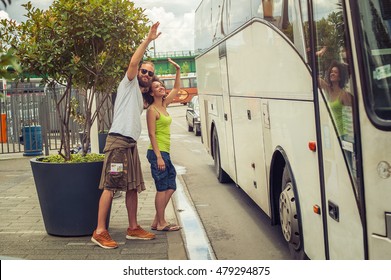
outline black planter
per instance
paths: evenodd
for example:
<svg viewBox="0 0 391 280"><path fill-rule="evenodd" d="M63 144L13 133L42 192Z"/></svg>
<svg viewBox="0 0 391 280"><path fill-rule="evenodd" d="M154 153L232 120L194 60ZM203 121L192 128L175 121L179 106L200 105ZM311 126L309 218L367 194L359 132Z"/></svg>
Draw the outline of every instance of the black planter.
<svg viewBox="0 0 391 280"><path fill-rule="evenodd" d="M45 227L48 234L62 236L80 236L91 235L96 227L99 201L102 191L98 189L103 163L104 162L78 163L45 163L35 159L30 160ZM107 223L108 226L109 217Z"/></svg>

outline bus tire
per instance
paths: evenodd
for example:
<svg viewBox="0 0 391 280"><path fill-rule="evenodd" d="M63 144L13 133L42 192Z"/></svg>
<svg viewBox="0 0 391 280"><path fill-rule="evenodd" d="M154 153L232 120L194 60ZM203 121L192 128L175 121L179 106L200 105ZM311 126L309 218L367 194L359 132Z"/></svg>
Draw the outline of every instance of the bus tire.
<svg viewBox="0 0 391 280"><path fill-rule="evenodd" d="M281 187L281 191L279 199L279 212L280 216L281 230L285 240L288 244L289 248L291 254L294 259L308 259L304 251L303 241L302 243L303 238L300 225L300 216L298 210L298 205L295 197L294 188L292 177L287 166L285 166L282 177Z"/></svg>
<svg viewBox="0 0 391 280"><path fill-rule="evenodd" d="M220 153L218 135L217 137L217 133L214 129L213 134L212 140L213 142L213 147L214 163L215 171L219 182L222 183L226 183L230 181L230 177L229 176L221 167Z"/></svg>

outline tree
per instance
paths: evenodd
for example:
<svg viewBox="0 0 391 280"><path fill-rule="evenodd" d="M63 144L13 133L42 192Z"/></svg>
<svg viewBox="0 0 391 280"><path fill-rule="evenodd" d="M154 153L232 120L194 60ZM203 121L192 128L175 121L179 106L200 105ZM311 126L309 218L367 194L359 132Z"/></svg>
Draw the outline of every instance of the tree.
<svg viewBox="0 0 391 280"><path fill-rule="evenodd" d="M190 67L188 62L186 61L182 64L181 68L182 72L182 74L187 75L190 71Z"/></svg>
<svg viewBox="0 0 391 280"><path fill-rule="evenodd" d="M5 47L1 41L0 44L0 78L11 79L15 78L17 75L15 74L21 71L21 69L16 58L13 54L14 50L12 49L7 50L9 51L5 51ZM1 0L5 8L6 6L7 8L7 1L3 0ZM8 67L10 66L13 67L13 71L9 71ZM8 0L8 4L10 5L12 0ZM0 37L3 37L1 30L0 31Z"/></svg>
<svg viewBox="0 0 391 280"><path fill-rule="evenodd" d="M3 51L0 46L0 79L3 78L9 80L17 77L17 73L22 71L21 70L21 69L16 58L13 54L14 50L10 48L7 52L3 52ZM9 69L10 66L12 66L12 70Z"/></svg>
<svg viewBox="0 0 391 280"><path fill-rule="evenodd" d="M323 18L316 22L318 44L318 48L327 47L327 52L323 56L319 58L320 62L320 72L325 73L331 62L335 60L339 60L339 52L341 47L344 47L345 43L345 37L344 31L343 16L341 12L331 12L327 18Z"/></svg>
<svg viewBox="0 0 391 280"><path fill-rule="evenodd" d="M57 83L65 86L64 94L59 94L54 90L53 97L56 101L57 113L60 120L61 146L59 153L66 161L71 159L70 134L69 125L72 115L84 124L85 140L82 147L84 156L86 154L90 143L90 129L97 116L98 111L109 94L113 92L124 75L132 54L148 32L147 24L149 20L144 14L144 10L135 7L133 2L125 0L55 0L48 10L44 11L33 7L30 1L25 6L27 19L24 23L17 25L11 21L2 21L3 25L6 30L6 37L10 46L17 50L16 55L21 61L24 71L45 77L53 85ZM72 102L73 88L78 89L78 93L82 100L84 109L84 113L76 112ZM98 94L102 94L106 98L100 98L100 104L96 104L97 110L93 111L93 102Z"/></svg>

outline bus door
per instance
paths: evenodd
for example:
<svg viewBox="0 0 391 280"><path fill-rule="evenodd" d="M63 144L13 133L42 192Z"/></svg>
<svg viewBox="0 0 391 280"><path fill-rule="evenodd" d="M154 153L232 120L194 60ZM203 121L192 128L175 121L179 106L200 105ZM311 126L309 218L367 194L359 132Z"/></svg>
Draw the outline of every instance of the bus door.
<svg viewBox="0 0 391 280"><path fill-rule="evenodd" d="M368 259L391 259L391 4L389 0L372 0L370 1L350 1L356 32L355 34L359 34L358 40L357 64L360 70L360 81L359 93L360 117L359 121L360 127L362 154L362 169L364 190L366 222L368 241Z"/></svg>
<svg viewBox="0 0 391 280"><path fill-rule="evenodd" d="M327 1L313 0L313 15L316 38L314 49L316 53L316 68L313 76L317 80L320 117L319 131L321 135L323 156L321 160L323 165L324 179L322 204L325 235L327 239L326 258L335 259L365 259L364 219L357 174L356 162L357 150L357 131L353 124L354 114L357 113L355 88L353 84L354 79L353 62L348 60L350 56L346 38L347 25L344 19L345 14L340 0L333 0Z"/></svg>
<svg viewBox="0 0 391 280"><path fill-rule="evenodd" d="M225 138L226 142L227 156L228 162L221 163L228 175L235 181L237 176L236 172L235 163L235 153L233 139L232 123L232 119L229 88L228 75L227 57L226 50L226 43L224 40L219 46L220 71L221 77L221 81L223 100L223 110L225 126L225 130L226 136Z"/></svg>

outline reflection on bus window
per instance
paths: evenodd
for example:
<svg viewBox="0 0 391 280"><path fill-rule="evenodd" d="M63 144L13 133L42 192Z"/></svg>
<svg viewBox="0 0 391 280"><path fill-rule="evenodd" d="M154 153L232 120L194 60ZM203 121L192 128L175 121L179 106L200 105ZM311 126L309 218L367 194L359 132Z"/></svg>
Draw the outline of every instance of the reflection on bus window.
<svg viewBox="0 0 391 280"><path fill-rule="evenodd" d="M315 50L317 58L317 65L319 77L319 83L320 91L329 108L330 117L334 126L335 131L339 138L339 142L357 190L357 179L355 159L356 151L354 135L353 118L353 112L352 107L354 95L353 89L350 85L351 81L350 76L352 66L347 59L347 47L345 37L345 28L344 17L342 11L342 6L339 0L332 0L327 3L322 3L314 2L314 15L317 32L317 42L318 48Z"/></svg>
<svg viewBox="0 0 391 280"><path fill-rule="evenodd" d="M200 21L200 25L196 23L195 38L195 46L196 52L204 50L213 43L220 41L226 36L239 28L248 21L253 18L260 18L266 20L278 28L293 42L298 39L301 45L305 35L297 33L303 29L299 26L303 23L308 22L307 15L308 11L307 6L307 0L293 1L289 0L243 0L239 1L235 0L204 0L203 4L196 12L196 19ZM305 59L305 52L301 51L302 47L297 48Z"/></svg>
<svg viewBox="0 0 391 280"><path fill-rule="evenodd" d="M270 18L269 19L273 18L274 2L274 0L262 0L263 10L264 18L266 19Z"/></svg>
<svg viewBox="0 0 391 280"><path fill-rule="evenodd" d="M271 23L281 30L294 45L299 54L302 56L303 60L307 62L307 53L309 41L308 36L308 16L307 1L305 0L296 1L280 0L262 0L263 14L263 18Z"/></svg>
<svg viewBox="0 0 391 280"><path fill-rule="evenodd" d="M339 137L343 137L347 135L353 133L344 125L343 118L343 112L351 112L352 101L352 97L350 93L346 90L346 86L348 81L348 73L346 65L336 61L333 61L326 72L325 79L321 78L319 80L320 87L323 89L330 107L333 117L335 120L337 131ZM348 110L347 107L351 107ZM348 135L351 137L353 135Z"/></svg>

